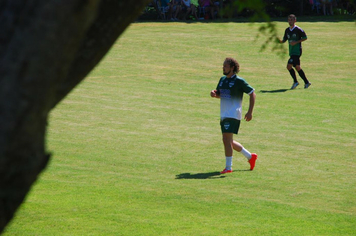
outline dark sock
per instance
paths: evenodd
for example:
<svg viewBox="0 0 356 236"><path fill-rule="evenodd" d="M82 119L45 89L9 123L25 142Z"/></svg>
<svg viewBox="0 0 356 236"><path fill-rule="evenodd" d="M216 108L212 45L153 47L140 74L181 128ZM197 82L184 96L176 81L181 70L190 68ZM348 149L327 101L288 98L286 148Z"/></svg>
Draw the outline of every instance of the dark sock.
<svg viewBox="0 0 356 236"><path fill-rule="evenodd" d="M299 70L298 72L299 76L303 79L304 83L307 84L309 83L308 79L307 79L303 70Z"/></svg>
<svg viewBox="0 0 356 236"><path fill-rule="evenodd" d="M292 77L294 81L294 83L297 83L298 82L296 76L294 69L293 68L289 70L289 72Z"/></svg>

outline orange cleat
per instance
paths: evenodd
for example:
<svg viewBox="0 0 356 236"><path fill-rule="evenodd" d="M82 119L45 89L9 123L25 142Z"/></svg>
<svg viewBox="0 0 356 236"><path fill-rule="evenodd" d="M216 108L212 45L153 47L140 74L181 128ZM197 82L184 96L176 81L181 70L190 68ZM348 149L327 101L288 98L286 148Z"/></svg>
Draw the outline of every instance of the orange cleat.
<svg viewBox="0 0 356 236"><path fill-rule="evenodd" d="M232 173L232 169L230 170L224 169L224 170L219 173L221 174Z"/></svg>
<svg viewBox="0 0 356 236"><path fill-rule="evenodd" d="M252 171L254 169L257 158L257 154L253 153L251 154L251 158L248 162L250 163L250 170Z"/></svg>

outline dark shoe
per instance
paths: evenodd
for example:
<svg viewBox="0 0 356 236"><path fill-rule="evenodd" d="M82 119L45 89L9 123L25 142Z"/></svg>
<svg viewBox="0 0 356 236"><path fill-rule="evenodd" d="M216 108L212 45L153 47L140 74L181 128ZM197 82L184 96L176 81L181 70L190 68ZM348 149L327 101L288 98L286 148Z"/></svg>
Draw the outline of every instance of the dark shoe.
<svg viewBox="0 0 356 236"><path fill-rule="evenodd" d="M299 84L300 83L297 82L293 83L293 84L291 88L291 90L295 89Z"/></svg>

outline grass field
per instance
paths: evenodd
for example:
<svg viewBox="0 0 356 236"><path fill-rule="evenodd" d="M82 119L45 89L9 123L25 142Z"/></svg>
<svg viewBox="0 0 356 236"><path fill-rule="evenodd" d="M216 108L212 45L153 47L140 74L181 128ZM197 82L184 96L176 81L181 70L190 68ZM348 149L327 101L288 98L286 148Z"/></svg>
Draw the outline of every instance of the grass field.
<svg viewBox="0 0 356 236"><path fill-rule="evenodd" d="M356 132L356 26L354 22L309 22L302 19L296 23L306 31L308 39L303 45L302 67L313 86L306 90L301 85L295 90L289 90L292 80L285 67L288 57L282 59L270 50L258 52L264 39L255 40L260 24L226 22L220 23L134 23L126 31L101 63L51 114L47 147L53 154L50 164L41 176L3 235L242 235L356 235L356 177L355 162ZM255 170L248 172L249 166L242 154L234 153L234 173L226 175L219 175L225 164L219 124L219 100L210 98L209 94L222 75L222 62L228 56L237 57L241 67L240 76L246 79L256 90L257 97L253 121L242 123L239 135L234 137L251 151L260 154ZM288 25L284 18L277 25L281 36ZM249 102L245 95L244 108L245 113Z"/></svg>

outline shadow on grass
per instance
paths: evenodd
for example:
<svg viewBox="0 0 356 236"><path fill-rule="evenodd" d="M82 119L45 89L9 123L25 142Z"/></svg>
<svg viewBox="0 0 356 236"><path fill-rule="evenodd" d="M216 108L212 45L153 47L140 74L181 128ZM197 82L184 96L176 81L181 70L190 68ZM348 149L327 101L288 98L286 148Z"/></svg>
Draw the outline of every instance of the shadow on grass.
<svg viewBox="0 0 356 236"><path fill-rule="evenodd" d="M280 93L285 92L291 90L289 89L279 89L277 90L260 90L261 93Z"/></svg>
<svg viewBox="0 0 356 236"><path fill-rule="evenodd" d="M225 178L226 176L221 175L220 172L210 172L206 173L200 173L194 174L188 173L184 173L177 175L176 174L176 179L208 179L221 178Z"/></svg>
<svg viewBox="0 0 356 236"><path fill-rule="evenodd" d="M184 173L177 175L176 174L176 179L212 179L225 178L225 177L230 174L226 174L228 175L224 174L224 175L220 174L220 172L210 172L206 173L200 173L194 174L188 173ZM251 171L249 170L234 170L233 172L247 171Z"/></svg>

